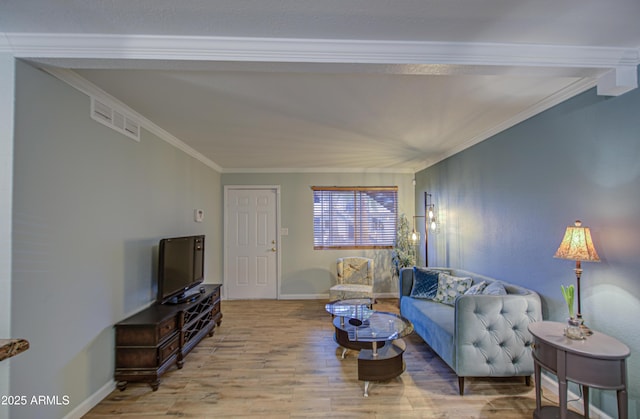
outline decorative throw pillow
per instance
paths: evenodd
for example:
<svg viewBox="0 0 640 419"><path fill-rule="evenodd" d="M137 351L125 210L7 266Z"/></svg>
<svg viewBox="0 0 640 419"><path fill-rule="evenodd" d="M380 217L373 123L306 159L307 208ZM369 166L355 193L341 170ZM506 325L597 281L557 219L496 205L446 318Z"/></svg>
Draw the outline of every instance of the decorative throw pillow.
<svg viewBox="0 0 640 419"><path fill-rule="evenodd" d="M492 282L484 289L482 293L486 295L505 295L507 294L506 290L503 285L503 284L497 281L493 281L495 282Z"/></svg>
<svg viewBox="0 0 640 419"><path fill-rule="evenodd" d="M483 293L483 291L487 286L488 285L486 281L482 281L472 286L464 293L467 295L478 295Z"/></svg>
<svg viewBox="0 0 640 419"><path fill-rule="evenodd" d="M431 270L424 268L414 266L413 268L414 280L410 296L416 298L429 299L433 299L436 295L438 289L439 275L438 271Z"/></svg>
<svg viewBox="0 0 640 419"><path fill-rule="evenodd" d="M456 277L443 273L439 274L438 288L436 296L433 300L450 305L454 305L455 301L458 296L463 295L471 286L473 280L469 277Z"/></svg>

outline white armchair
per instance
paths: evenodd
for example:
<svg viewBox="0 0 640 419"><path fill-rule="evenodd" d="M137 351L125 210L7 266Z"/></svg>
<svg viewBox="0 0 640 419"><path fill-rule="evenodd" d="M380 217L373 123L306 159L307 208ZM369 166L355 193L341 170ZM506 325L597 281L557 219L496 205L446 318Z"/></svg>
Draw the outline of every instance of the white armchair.
<svg viewBox="0 0 640 419"><path fill-rule="evenodd" d="M331 287L329 291L331 301L359 298L371 298L373 303L375 301L374 294L374 263L373 259L361 257L346 257L337 259L337 284Z"/></svg>

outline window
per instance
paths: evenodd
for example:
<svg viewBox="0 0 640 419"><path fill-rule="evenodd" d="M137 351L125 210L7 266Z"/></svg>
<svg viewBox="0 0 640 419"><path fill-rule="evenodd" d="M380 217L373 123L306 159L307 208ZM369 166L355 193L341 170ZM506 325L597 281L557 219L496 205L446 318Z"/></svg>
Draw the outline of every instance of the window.
<svg viewBox="0 0 640 419"><path fill-rule="evenodd" d="M351 249L392 248L395 244L397 212L397 187L316 187L312 187L314 198L314 249Z"/></svg>

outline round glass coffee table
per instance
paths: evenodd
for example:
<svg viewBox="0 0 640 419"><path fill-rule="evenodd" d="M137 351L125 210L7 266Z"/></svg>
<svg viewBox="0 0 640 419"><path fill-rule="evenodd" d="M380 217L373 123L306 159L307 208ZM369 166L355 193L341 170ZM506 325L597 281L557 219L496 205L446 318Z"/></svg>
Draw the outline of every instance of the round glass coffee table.
<svg viewBox="0 0 640 419"><path fill-rule="evenodd" d="M372 299L368 298L362 298L358 299L353 299L339 300L328 303L325 306L326 311L337 317L355 318L364 317L368 317L373 312L372 305Z"/></svg>
<svg viewBox="0 0 640 419"><path fill-rule="evenodd" d="M384 381L398 376L404 372L405 366L402 356L406 348L406 344L401 338L413 332L413 325L406 319L397 314L393 313L374 311L371 307L371 300L367 299L335 301L326 305L326 310L335 316L333 323L335 330L334 339L343 349L342 359L348 349L359 350L358 363L358 380L365 381L364 396L368 398L368 390L371 381Z"/></svg>
<svg viewBox="0 0 640 419"><path fill-rule="evenodd" d="M325 307L326 311L335 316L333 321L335 329L334 336L334 341L344 349L340 358L344 359L348 350L352 350L371 349L373 345L369 342L360 342L350 338L349 334L353 335L354 327L366 324L368 319L373 313L372 304L372 300L367 297L362 299L353 299L341 300L328 303Z"/></svg>

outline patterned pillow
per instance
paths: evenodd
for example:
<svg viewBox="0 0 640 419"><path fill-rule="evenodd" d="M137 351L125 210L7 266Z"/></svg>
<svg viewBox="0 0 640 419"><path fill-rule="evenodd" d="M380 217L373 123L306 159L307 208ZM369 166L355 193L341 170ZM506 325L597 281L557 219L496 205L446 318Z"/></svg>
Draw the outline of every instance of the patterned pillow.
<svg viewBox="0 0 640 419"><path fill-rule="evenodd" d="M450 305L454 305L455 301L458 296L463 295L471 286L473 280L469 277L456 277L443 273L439 274L438 288L436 296L433 300Z"/></svg>
<svg viewBox="0 0 640 419"><path fill-rule="evenodd" d="M485 288L482 293L486 295L506 295L507 293L505 287L500 282L494 281Z"/></svg>
<svg viewBox="0 0 640 419"><path fill-rule="evenodd" d="M410 296L415 298L432 299L436 296L439 280L439 272L436 271L414 266L413 268L414 278L413 284Z"/></svg>
<svg viewBox="0 0 640 419"><path fill-rule="evenodd" d="M483 293L483 291L487 286L488 285L486 281L482 281L472 286L464 293L467 295L478 295Z"/></svg>

